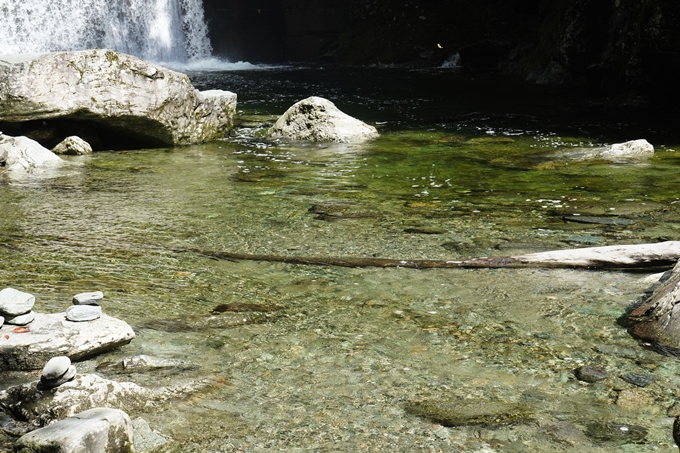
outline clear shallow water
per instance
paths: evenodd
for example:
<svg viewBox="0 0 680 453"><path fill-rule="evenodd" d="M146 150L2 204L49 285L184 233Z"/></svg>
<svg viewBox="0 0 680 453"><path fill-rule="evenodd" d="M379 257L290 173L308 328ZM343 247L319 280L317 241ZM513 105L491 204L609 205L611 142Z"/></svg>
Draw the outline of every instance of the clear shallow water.
<svg viewBox="0 0 680 453"><path fill-rule="evenodd" d="M158 431L177 440L175 451L585 451L674 451L666 409L675 402L680 364L642 348L616 321L645 288L644 274L558 270L458 270L354 269L211 260L175 249L200 248L247 253L317 256L372 256L392 258L451 258L510 254L548 249L676 239L678 226L675 180L678 142L671 131L622 112L608 116L604 104L590 105L582 98L497 80L473 80L461 74L380 69L307 70L279 69L270 71L191 74L198 87L230 89L239 93L240 127L229 141L194 147L98 153L91 157L74 158L55 172L19 179L0 174L0 282L36 294L39 312L63 311L76 292L99 289L105 292L105 312L130 322L139 335L129 346L79 365L80 372L139 353L194 362L194 369L168 373L121 375L100 370L106 377L131 380L150 386L209 376L217 382L212 390L162 408L138 412ZM383 137L366 145L299 145L262 139L265 125L297 99L313 94L329 97L350 114L378 123ZM447 428L406 411L410 403L424 400L455 401L457 406L494 404L520 406L524 415L518 423L476 425ZM577 161L578 148L646 136L658 149L653 159L627 162ZM592 434L593 423L636 424L649 430L645 441L605 440ZM575 212L598 216L619 214L636 222L628 227L566 223L561 217ZM215 306L227 303L251 303L284 307L270 314L209 314ZM576 381L571 371L583 362L607 368L612 377L600 385ZM618 378L629 371L651 373L660 380L640 391ZM37 377L33 374L3 373L3 386Z"/></svg>

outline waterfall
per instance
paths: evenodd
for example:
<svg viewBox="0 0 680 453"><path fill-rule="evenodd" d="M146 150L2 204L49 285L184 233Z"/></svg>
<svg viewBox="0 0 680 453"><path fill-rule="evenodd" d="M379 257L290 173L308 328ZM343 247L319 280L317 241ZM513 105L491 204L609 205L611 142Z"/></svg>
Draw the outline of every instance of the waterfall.
<svg viewBox="0 0 680 453"><path fill-rule="evenodd" d="M0 0L0 13L4 19L0 31L0 54L7 54L107 48L123 52L156 62L183 62L210 58L212 50L204 17L202 0Z"/></svg>

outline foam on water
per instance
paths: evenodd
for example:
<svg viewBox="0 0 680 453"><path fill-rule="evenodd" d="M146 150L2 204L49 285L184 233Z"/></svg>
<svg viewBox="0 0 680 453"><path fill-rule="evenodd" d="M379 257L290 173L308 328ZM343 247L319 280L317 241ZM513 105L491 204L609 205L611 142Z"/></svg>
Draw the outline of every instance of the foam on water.
<svg viewBox="0 0 680 453"><path fill-rule="evenodd" d="M109 48L154 61L184 62L209 58L212 52L201 0L131 0L124 2L113 2L109 0L0 0L0 12L5 19L0 31L0 54L8 54L78 50L93 48Z"/></svg>

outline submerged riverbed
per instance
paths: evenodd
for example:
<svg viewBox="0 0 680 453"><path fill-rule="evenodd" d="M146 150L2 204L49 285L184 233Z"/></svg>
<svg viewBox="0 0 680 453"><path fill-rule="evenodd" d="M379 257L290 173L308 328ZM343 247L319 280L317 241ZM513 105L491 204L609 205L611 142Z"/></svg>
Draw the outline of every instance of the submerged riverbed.
<svg viewBox="0 0 680 453"><path fill-rule="evenodd" d="M0 173L0 283L35 294L37 312L63 312L76 292L103 290L103 310L132 324L138 338L117 351L77 364L78 370L152 386L208 377L216 382L209 392L130 415L144 417L154 430L177 441L160 451L379 451L544 452L675 451L671 430L673 405L680 394L680 361L655 354L630 337L617 321L648 285L642 273L562 270L463 270L355 269L212 260L181 249L204 249L256 254L434 259L516 254L551 249L675 240L680 226L676 185L680 140L662 121L609 107L606 101L511 81L439 70L413 71L390 68L282 68L265 70L189 74L198 88L228 89L239 94L238 128L229 140L200 146L101 153L71 159L58 169L21 178ZM311 94L327 97L349 114L377 125L382 138L363 145L303 145L264 139L264 129L292 103ZM657 147L653 158L627 161L582 160L583 149L644 137ZM189 361L193 368L152 373L122 374L109 364L137 354ZM577 381L572 371L583 363L603 367L611 376L597 385ZM0 388L37 379L40 373L0 373ZM643 388L620 378L633 372L653 376L657 381ZM212 311L223 304L257 304L263 311ZM595 217L596 223L566 222L564 216ZM0 447L9 447L12 439L0 436Z"/></svg>

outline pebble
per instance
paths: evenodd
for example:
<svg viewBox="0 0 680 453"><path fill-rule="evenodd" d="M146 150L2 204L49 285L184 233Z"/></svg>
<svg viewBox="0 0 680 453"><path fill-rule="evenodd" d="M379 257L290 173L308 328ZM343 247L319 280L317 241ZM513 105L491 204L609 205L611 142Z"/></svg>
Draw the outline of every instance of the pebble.
<svg viewBox="0 0 680 453"><path fill-rule="evenodd" d="M73 305L96 305L100 303L103 298L103 292L99 291L92 292L87 292L78 294L73 297Z"/></svg>
<svg viewBox="0 0 680 453"><path fill-rule="evenodd" d="M12 288L4 288L0 293L0 313L12 316L17 316L25 314L31 311L35 303L35 297L30 294L22 292Z"/></svg>
<svg viewBox="0 0 680 453"><path fill-rule="evenodd" d="M575 375L579 380L591 383L595 383L608 377L608 373L605 369L595 366L589 365L585 365L580 367L575 370Z"/></svg>
<svg viewBox="0 0 680 453"><path fill-rule="evenodd" d="M66 356L57 356L49 360L43 369L42 374L42 379L47 380L54 380L60 378L68 371L71 364L71 360Z"/></svg>
<svg viewBox="0 0 680 453"><path fill-rule="evenodd" d="M631 384L635 385L639 387L646 387L654 382L659 379L658 377L650 374L639 372L629 372L619 377L625 381Z"/></svg>
<svg viewBox="0 0 680 453"><path fill-rule="evenodd" d="M94 320L100 318L102 314L102 310L101 306L95 305L73 305L67 309L66 314L66 320L74 322L82 322Z"/></svg>
<svg viewBox="0 0 680 453"><path fill-rule="evenodd" d="M31 311L30 312L17 316L10 318L5 318L4 323L19 326L24 326L32 322L35 318L35 312Z"/></svg>
<svg viewBox="0 0 680 453"><path fill-rule="evenodd" d="M648 432L646 428L636 425L632 425L609 423L593 423L588 425L586 433L589 437L597 440L615 443L621 445L635 443L640 443L644 441Z"/></svg>
<svg viewBox="0 0 680 453"><path fill-rule="evenodd" d="M72 380L77 374L75 366L71 365L63 376L53 380L43 379L42 377L37 386L38 390L46 390L50 389L55 388L66 383L67 382Z"/></svg>

